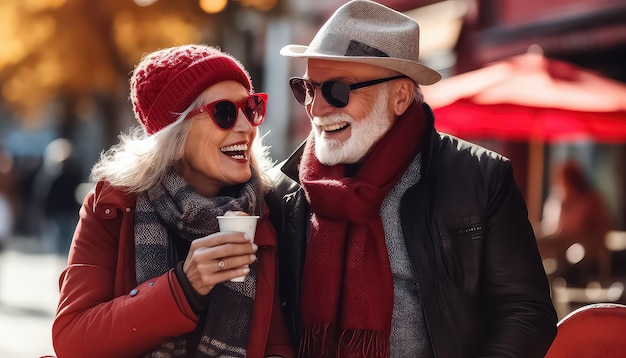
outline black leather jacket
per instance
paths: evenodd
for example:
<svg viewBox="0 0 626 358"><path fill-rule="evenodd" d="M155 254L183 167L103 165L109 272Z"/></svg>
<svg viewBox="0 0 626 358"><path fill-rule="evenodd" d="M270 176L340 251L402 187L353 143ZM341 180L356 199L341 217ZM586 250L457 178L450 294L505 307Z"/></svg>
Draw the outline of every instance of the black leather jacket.
<svg viewBox="0 0 626 358"><path fill-rule="evenodd" d="M551 301L549 288L523 198L514 181L510 161L498 154L451 136L439 133L434 128L434 117L429 107L424 105L428 121L425 132L421 180L405 193L401 201L400 216L406 244L423 296L423 307L435 357L543 357L556 335L557 316ZM299 325L299 310L301 279L310 222L309 206L298 182L298 168L302 146L274 172L277 187L267 198L279 239L281 300L288 326L296 343Z"/></svg>

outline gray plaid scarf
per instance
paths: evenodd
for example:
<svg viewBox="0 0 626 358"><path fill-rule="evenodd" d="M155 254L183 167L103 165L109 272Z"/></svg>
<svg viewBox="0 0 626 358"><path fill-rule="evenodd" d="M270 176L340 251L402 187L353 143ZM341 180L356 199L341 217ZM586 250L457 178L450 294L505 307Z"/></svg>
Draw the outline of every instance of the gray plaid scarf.
<svg viewBox="0 0 626 358"><path fill-rule="evenodd" d="M171 168L162 182L138 196L136 205L135 228L135 245L136 275L138 284L166 272L186 257L186 253L179 253L181 257L173 258L171 253L176 240L185 240L190 241L219 231L216 217L230 210L243 211L252 215L258 214L259 180L258 176L254 171L250 181L240 186L231 187L229 193L225 192L216 197L206 198L197 193L175 169ZM253 301L255 296L256 265L252 264L244 284L227 282L216 285L210 294L211 298L207 309L202 313L197 327L194 331L178 337L172 337L144 357L162 358L177 357L245 357L251 322Z"/></svg>

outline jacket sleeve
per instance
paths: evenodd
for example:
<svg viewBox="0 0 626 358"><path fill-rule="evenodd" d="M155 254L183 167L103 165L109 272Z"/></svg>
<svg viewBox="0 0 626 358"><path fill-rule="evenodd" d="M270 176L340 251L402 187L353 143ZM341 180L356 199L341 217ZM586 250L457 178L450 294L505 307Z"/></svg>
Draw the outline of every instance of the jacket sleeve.
<svg viewBox="0 0 626 358"><path fill-rule="evenodd" d="M127 271L119 268L134 266L134 259L127 266L121 265L117 261L133 256L120 244L120 226L123 220L104 219L94 212L94 194L90 193L83 204L66 267L60 277L60 299L52 330L55 351L59 358L84 357L136 357L160 344L164 338L183 334L194 329L198 318L189 306L173 270L147 281L123 294L117 292L120 280L134 282Z"/></svg>
<svg viewBox="0 0 626 358"><path fill-rule="evenodd" d="M514 180L510 161L495 161L489 181L486 224L486 242L484 251L482 295L484 299L481 307L482 315L487 318L485 336L480 353L480 357L543 357L547 351L556 334L557 317L550 296L549 286L541 260L532 228L528 220L526 204Z"/></svg>

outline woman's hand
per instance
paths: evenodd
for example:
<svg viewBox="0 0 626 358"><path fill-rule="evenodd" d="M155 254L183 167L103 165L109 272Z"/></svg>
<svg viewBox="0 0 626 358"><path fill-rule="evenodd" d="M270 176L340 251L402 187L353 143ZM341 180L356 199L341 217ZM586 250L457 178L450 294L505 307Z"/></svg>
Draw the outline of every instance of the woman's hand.
<svg viewBox="0 0 626 358"><path fill-rule="evenodd" d="M192 286L200 295L207 295L217 283L223 282L237 277L246 275L249 271L249 265L256 260L256 253L258 246L245 237L242 232L219 232L194 240L191 244L189 252L183 265L183 271Z"/></svg>

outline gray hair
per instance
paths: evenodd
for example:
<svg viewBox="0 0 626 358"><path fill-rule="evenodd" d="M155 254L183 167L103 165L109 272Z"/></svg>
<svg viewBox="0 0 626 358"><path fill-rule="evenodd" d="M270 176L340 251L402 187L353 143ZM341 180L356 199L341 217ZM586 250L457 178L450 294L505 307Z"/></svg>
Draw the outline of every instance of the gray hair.
<svg viewBox="0 0 626 358"><path fill-rule="evenodd" d="M422 91L419 85L416 84L415 86L414 95L414 100L417 101L418 104L422 104L424 101L424 96Z"/></svg>
<svg viewBox="0 0 626 358"><path fill-rule="evenodd" d="M120 142L100 154L99 160L92 168L90 178L95 182L102 180L108 181L112 186L119 187L131 193L137 193L142 192L162 181L168 168L175 165L183 157L185 141L191 125L191 121L185 120L187 113L201 105L202 101L198 97L184 112L179 115L174 123L149 136L140 126L131 127L128 132L119 135ZM252 146L251 166L260 176L264 192L269 188L271 181L265 172L274 164L269 156L269 148L262 143L262 138L258 132Z"/></svg>

